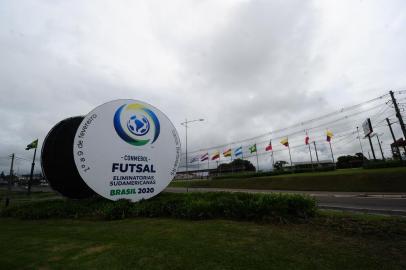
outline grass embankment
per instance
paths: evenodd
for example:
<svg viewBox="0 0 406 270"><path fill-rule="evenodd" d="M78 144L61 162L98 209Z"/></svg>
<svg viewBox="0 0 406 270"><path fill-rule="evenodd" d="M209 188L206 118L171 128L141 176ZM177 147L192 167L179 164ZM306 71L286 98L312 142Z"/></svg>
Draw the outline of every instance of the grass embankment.
<svg viewBox="0 0 406 270"><path fill-rule="evenodd" d="M101 199L82 200L44 199L44 194L35 194L31 197L34 201L26 201L16 193L11 207L1 209L0 228L0 269L190 269L396 269L404 269L406 265L406 219L366 215L342 214L335 212L315 212L314 201L306 196L294 195L271 195L226 193L162 194L153 199L134 204L124 201L112 202ZM102 219L120 219L124 220L106 221ZM249 222L240 220L254 220Z"/></svg>
<svg viewBox="0 0 406 270"><path fill-rule="evenodd" d="M11 191L9 194L6 187L1 187L0 192L0 200L3 201L8 196L11 200L11 202L15 201L22 202L34 201L50 199L55 198L61 198L62 196L55 192L41 192L35 191L37 192L30 192L32 193L28 196L26 191Z"/></svg>
<svg viewBox="0 0 406 270"><path fill-rule="evenodd" d="M328 213L302 224L260 224L256 223L219 220L193 221L157 218L151 219L143 218L114 221L74 220L70 219L25 221L8 218L0 218L0 268L5 269L245 269L406 269L406 259L404 253L406 246L406 220L377 217L338 215Z"/></svg>
<svg viewBox="0 0 406 270"><path fill-rule="evenodd" d="M181 181L175 181L171 183L170 187L195 187L242 189L277 190L330 191L349 192L406 192L406 167L400 168L370 169L345 169L326 172L308 173L288 174L272 176L252 177L243 178L235 177L211 180Z"/></svg>

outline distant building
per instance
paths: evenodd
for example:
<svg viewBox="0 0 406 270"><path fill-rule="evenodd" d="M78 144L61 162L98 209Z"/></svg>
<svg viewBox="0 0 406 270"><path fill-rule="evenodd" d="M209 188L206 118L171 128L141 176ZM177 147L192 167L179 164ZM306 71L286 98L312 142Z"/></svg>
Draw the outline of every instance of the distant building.
<svg viewBox="0 0 406 270"><path fill-rule="evenodd" d="M399 158L399 156L402 152L402 147L404 151L403 154L404 156L406 152L406 142L402 137L395 142L390 145L391 147L392 152L395 158ZM399 149L399 150L401 153L398 152L398 147Z"/></svg>
<svg viewBox="0 0 406 270"><path fill-rule="evenodd" d="M308 161L304 162L292 162L293 164L293 166L286 166L286 168L292 168L296 170L301 169L307 169L311 170L313 168L333 168L335 167L335 163L333 161L329 160L322 160L318 162L316 161L315 161L312 163Z"/></svg>

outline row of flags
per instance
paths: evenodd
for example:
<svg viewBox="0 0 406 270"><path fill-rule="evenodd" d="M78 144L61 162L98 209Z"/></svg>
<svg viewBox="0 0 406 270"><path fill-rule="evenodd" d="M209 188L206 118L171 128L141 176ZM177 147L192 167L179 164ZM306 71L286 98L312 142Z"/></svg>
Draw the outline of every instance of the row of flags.
<svg viewBox="0 0 406 270"><path fill-rule="evenodd" d="M201 162L211 160L216 160L220 159L220 153L217 149L210 157L208 152L207 152L201 156L200 155L200 160ZM234 156L236 157L243 156L243 150L242 146L237 147L239 148L234 149ZM330 143L333 136L333 135L332 131L328 130L327 129L326 136L326 140ZM224 157L231 157L232 155L232 150L233 149L229 148L222 153ZM257 146L258 145L254 144L250 146L249 147L250 154L255 153L257 153ZM289 147L289 141L287 136L280 141L280 143L286 147ZM268 145L265 147L265 151L273 151L272 144L272 140L270 140ZM193 163L199 161L199 155L191 159L189 163ZM307 133L305 139L305 144L308 145L310 140L310 139Z"/></svg>

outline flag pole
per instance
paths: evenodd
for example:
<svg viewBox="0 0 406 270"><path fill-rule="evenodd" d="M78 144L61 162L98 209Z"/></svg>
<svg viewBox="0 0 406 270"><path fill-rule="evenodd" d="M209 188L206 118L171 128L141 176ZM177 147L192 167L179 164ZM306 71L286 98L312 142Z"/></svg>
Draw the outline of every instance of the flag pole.
<svg viewBox="0 0 406 270"><path fill-rule="evenodd" d="M200 159L199 157L198 164L198 172L200 172ZM201 174L200 173L200 175L201 175Z"/></svg>
<svg viewBox="0 0 406 270"><path fill-rule="evenodd" d="M209 169L210 171L209 167L210 169L209 162L210 159L208 154L207 166L208 164L208 169L207 180L209 177ZM207 151L207 153L208 153L208 152Z"/></svg>
<svg viewBox="0 0 406 270"><path fill-rule="evenodd" d="M312 171L314 171L312 156L311 149L309 142L308 132L306 129L306 142L308 146L310 157Z"/></svg>
<svg viewBox="0 0 406 270"><path fill-rule="evenodd" d="M331 143L331 141L329 141L330 148L333 162L334 166L335 164L335 162L332 148Z"/></svg>
<svg viewBox="0 0 406 270"><path fill-rule="evenodd" d="M293 167L291 155L290 146L288 145L289 154L290 160L291 167L292 165Z"/></svg>
<svg viewBox="0 0 406 270"><path fill-rule="evenodd" d="M259 172L259 166L258 157L258 153L256 143L255 144L256 155L257 167L257 172Z"/></svg>
<svg viewBox="0 0 406 270"><path fill-rule="evenodd" d="M293 166L292 161L290 147L289 140L287 136L288 142L288 148L290 160L291 168Z"/></svg>
<svg viewBox="0 0 406 270"><path fill-rule="evenodd" d="M230 145L230 151L231 151L230 155L230 159L231 163L230 161L231 165L232 173L234 173L234 164L232 163L233 161L232 155L233 157L232 145Z"/></svg>
<svg viewBox="0 0 406 270"><path fill-rule="evenodd" d="M31 191L31 186L33 178L33 174L35 165L35 159L36 155L37 147L35 147L34 152L32 164L31 168L30 177L28 182L28 186L27 193L29 196Z"/></svg>
<svg viewBox="0 0 406 270"><path fill-rule="evenodd" d="M312 156L310 144L308 144L309 151L311 163L312 172L314 170Z"/></svg>
<svg viewBox="0 0 406 270"><path fill-rule="evenodd" d="M274 168L274 152L272 146L272 140L270 140L269 144L271 147L271 155L272 167L272 171Z"/></svg>
<svg viewBox="0 0 406 270"><path fill-rule="evenodd" d="M314 140L313 142L315 149L315 150L317 162L318 166L319 165L319 161L318 154L317 150L316 143Z"/></svg>

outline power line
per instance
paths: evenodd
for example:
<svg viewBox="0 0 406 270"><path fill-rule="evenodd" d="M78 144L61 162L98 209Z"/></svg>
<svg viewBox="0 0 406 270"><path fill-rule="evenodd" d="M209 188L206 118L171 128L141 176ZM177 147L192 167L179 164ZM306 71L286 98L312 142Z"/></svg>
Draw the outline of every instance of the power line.
<svg viewBox="0 0 406 270"><path fill-rule="evenodd" d="M325 122L316 126L310 127L306 129L302 128L303 123L313 123L325 118L330 117L336 114L337 112L332 113L300 123L300 129L296 131L286 134L282 136L272 137L267 137L272 140L273 140L285 137L293 136L301 133L305 130L318 130L321 128L325 128L330 125L335 124L340 121L374 110L383 106L386 110L390 108L385 106L388 100L384 103L379 104L370 108L355 112L351 114ZM253 142L257 139L259 139L272 134L278 133L284 130L288 130L294 128L298 128L298 125L291 125L290 127L284 128L268 133L242 140L231 142L229 143L201 149L189 152L190 154L222 148L236 144L240 144L251 141ZM380 100L389 94L387 94L377 98L346 108L341 109L338 113L344 112L358 108L363 105L368 104L374 101Z"/></svg>
<svg viewBox="0 0 406 270"><path fill-rule="evenodd" d="M305 138L292 138L301 133L305 137L305 132L311 130L313 133L326 128L334 128L331 130L341 130L341 132L335 134L334 145L338 146L339 151L343 152L344 144L352 147L352 142L357 140L355 127L348 123L343 121L377 110L373 115L369 117L373 122L373 129L380 129L387 126L383 123L387 117L393 117L395 113L390 110L394 108L391 106L392 100L383 98L389 95L386 94L371 100L366 101L350 107L344 108L340 110L290 126L249 138L207 148L196 150L189 153L197 157L199 152L210 152L215 149L217 150L225 147L230 148L238 144L244 148L248 147L250 142L257 145L257 154L244 154L244 158L251 158L257 155L261 156L271 153L263 150L266 148L258 146L267 146L270 140L274 141L284 137L289 137L289 141L290 149L297 150L301 148L305 151L307 146L303 143L295 144ZM351 112L343 116L315 125L314 124L323 119L330 118L344 112ZM312 135L312 141L321 142L325 142L325 135ZM278 148L279 144L275 143L272 152L279 152L286 151L286 148ZM271 136L288 130L292 130L291 132L277 136ZM370 107L365 106L377 101L384 101ZM221 158L215 162L221 162L228 161L228 159Z"/></svg>

